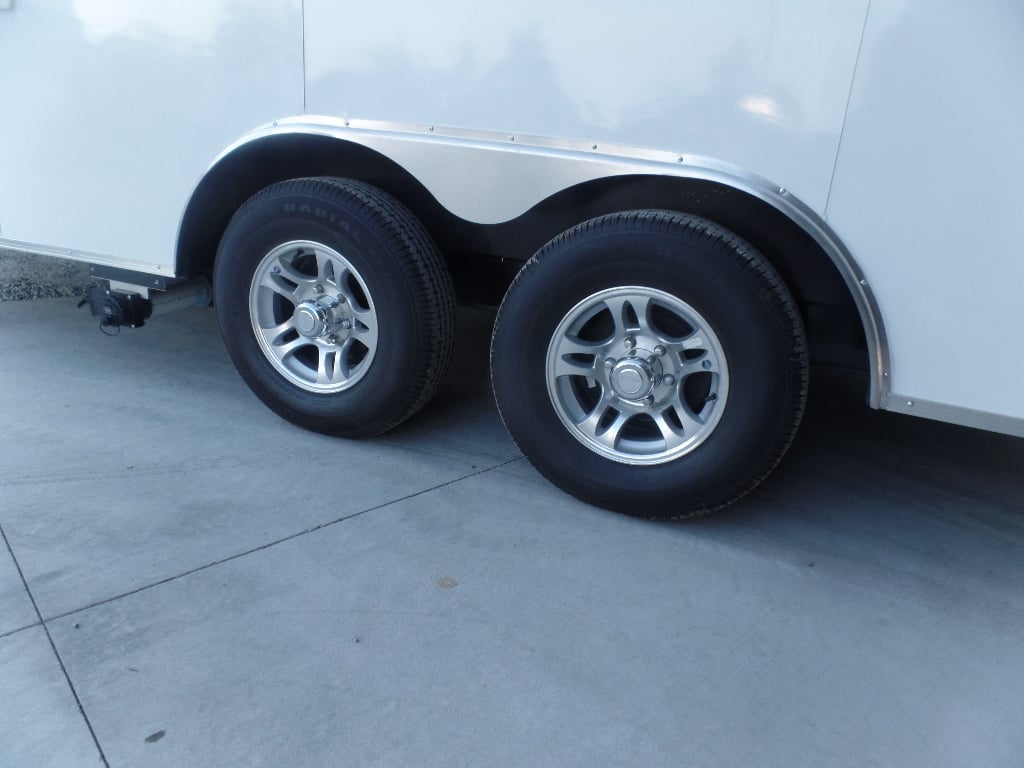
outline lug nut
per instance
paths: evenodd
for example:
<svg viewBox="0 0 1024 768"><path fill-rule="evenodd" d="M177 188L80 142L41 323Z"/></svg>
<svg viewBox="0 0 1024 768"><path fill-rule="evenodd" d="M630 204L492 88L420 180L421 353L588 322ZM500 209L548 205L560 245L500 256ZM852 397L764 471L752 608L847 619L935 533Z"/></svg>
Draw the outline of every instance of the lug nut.
<svg viewBox="0 0 1024 768"><path fill-rule="evenodd" d="M624 340L624 345L627 350L632 350L636 345L636 340L632 337L626 337Z"/></svg>
<svg viewBox="0 0 1024 768"><path fill-rule="evenodd" d="M336 345L338 342L338 336L334 334L332 334L327 337L327 341L329 344Z"/></svg>
<svg viewBox="0 0 1024 768"><path fill-rule="evenodd" d="M315 293L319 295L324 293L324 289L323 285L317 284L315 287Z"/></svg>
<svg viewBox="0 0 1024 768"><path fill-rule="evenodd" d="M671 375L666 375L663 379L664 384L668 386L674 386L676 382L675 376Z"/></svg>
<svg viewBox="0 0 1024 768"><path fill-rule="evenodd" d="M614 358L609 357L605 359L604 363L605 367L611 368L614 367L614 366L616 362Z"/></svg>
<svg viewBox="0 0 1024 768"><path fill-rule="evenodd" d="M701 365L704 370L709 370L712 368L712 364L710 360L704 360Z"/></svg>
<svg viewBox="0 0 1024 768"><path fill-rule="evenodd" d="M352 328L352 323L350 320L346 319L342 321L341 325L343 329L348 330Z"/></svg>
<svg viewBox="0 0 1024 768"><path fill-rule="evenodd" d="M664 356L667 351L664 345L657 345L654 350L655 355L659 356Z"/></svg>

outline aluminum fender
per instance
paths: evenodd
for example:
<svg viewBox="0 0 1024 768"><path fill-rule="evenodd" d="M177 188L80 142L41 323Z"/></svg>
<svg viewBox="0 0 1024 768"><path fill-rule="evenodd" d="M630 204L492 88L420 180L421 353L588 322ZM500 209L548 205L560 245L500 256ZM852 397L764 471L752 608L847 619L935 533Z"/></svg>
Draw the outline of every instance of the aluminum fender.
<svg viewBox="0 0 1024 768"><path fill-rule="evenodd" d="M410 172L450 213L476 224L497 224L515 219L548 197L576 185L605 178L632 175L666 176L713 182L750 194L780 211L808 233L828 255L844 279L856 303L865 332L871 363L870 405L878 408L888 393L889 353L879 309L861 268L824 219L785 188L756 175L710 158L613 145L493 132L310 116L283 119L256 129L227 148L212 164L209 173L221 162L250 143L273 136L302 135L327 137L372 149Z"/></svg>

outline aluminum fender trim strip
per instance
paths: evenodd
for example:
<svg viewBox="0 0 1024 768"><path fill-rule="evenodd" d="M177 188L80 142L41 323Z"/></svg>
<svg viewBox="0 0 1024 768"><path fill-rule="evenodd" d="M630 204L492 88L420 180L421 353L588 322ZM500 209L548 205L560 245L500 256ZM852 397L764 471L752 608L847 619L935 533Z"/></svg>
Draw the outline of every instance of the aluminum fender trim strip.
<svg viewBox="0 0 1024 768"><path fill-rule="evenodd" d="M174 271L168 266L128 260L106 255L98 254L86 251L0 238L0 249L6 249L14 252L59 258L107 267L130 270L143 274L149 274L167 277L175 277Z"/></svg>
<svg viewBox="0 0 1024 768"><path fill-rule="evenodd" d="M657 175L716 182L750 194L782 212L807 232L826 252L839 271L853 295L865 331L871 362L870 406L880 408L888 393L890 356L879 307L859 265L822 217L783 187L727 163L706 157L615 145L489 131L305 115L278 120L255 129L222 152L207 171L247 143L274 136L296 134L330 137L370 148L391 159L419 180L441 204L458 217L480 224L496 224L516 218L546 198L572 186L597 179L636 174ZM457 169L473 169L463 174Z"/></svg>
<svg viewBox="0 0 1024 768"><path fill-rule="evenodd" d="M883 405L883 409L891 412L915 416L976 429L980 429L1017 437L1024 438L1024 419L999 415L987 412L893 394L889 394Z"/></svg>

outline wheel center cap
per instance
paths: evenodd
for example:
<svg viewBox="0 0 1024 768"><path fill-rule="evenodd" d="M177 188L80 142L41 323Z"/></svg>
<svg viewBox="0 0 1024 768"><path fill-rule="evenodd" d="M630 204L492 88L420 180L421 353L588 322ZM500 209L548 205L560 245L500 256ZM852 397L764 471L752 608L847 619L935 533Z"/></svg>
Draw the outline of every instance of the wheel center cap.
<svg viewBox="0 0 1024 768"><path fill-rule="evenodd" d="M614 367L610 376L610 383L613 390L621 399L639 401L650 395L654 388L656 380L654 372L651 367L645 360L637 358L630 358L618 362Z"/></svg>
<svg viewBox="0 0 1024 768"><path fill-rule="evenodd" d="M326 310L316 302L306 301L298 305L293 314L294 326L301 335L308 338L316 338L322 335L327 327L328 319Z"/></svg>

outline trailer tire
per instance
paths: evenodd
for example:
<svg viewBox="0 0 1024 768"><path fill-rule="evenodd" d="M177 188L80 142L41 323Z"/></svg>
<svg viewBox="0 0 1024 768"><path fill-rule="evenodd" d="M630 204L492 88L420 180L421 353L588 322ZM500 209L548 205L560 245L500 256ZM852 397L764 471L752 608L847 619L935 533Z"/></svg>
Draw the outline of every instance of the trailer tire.
<svg viewBox="0 0 1024 768"><path fill-rule="evenodd" d="M427 230L404 206L378 188L356 181L328 178L304 178L273 184L250 199L235 213L220 242L214 269L214 293L219 322L228 352L245 382L266 405L289 421L311 430L348 437L366 437L392 429L417 411L433 396L450 359L454 332L454 293L448 270Z"/></svg>
<svg viewBox="0 0 1024 768"><path fill-rule="evenodd" d="M777 464L794 436L807 394L807 353L805 335L795 304L778 274L751 245L711 221L670 211L629 211L584 222L547 243L519 272L499 309L492 341L492 382L500 413L513 440L539 471L560 488L591 504L646 518L675 519L698 516L733 502L756 486Z"/></svg>

